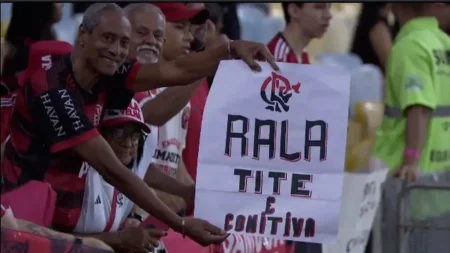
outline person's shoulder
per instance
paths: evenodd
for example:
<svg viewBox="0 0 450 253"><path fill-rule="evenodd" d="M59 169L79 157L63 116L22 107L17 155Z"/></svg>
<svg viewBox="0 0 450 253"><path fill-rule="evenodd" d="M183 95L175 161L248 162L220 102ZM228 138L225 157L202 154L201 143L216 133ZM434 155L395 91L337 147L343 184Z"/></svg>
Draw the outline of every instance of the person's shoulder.
<svg viewBox="0 0 450 253"><path fill-rule="evenodd" d="M391 50L391 56L394 60L396 59L400 59L399 55L408 55L420 53L421 54L426 54L427 51L431 51L432 49L428 43L431 41L420 36L430 36L426 31L425 33L421 32L420 34L410 34L406 36L397 39L394 44Z"/></svg>
<svg viewBox="0 0 450 253"><path fill-rule="evenodd" d="M68 71L67 68L68 68L67 63L62 55L54 56L50 56L50 55L46 58L42 58L42 66L29 71L24 79L23 84L23 88L30 89L34 95L39 95L53 89L61 89L66 87L64 85L66 80L61 80L61 78L63 71Z"/></svg>
<svg viewBox="0 0 450 253"><path fill-rule="evenodd" d="M422 49L431 49L437 47L441 44L440 35L443 32L439 29L421 29L419 30L411 31L406 34L405 35L401 29L394 42L393 48L399 50L404 47L415 49L417 48Z"/></svg>
<svg viewBox="0 0 450 253"><path fill-rule="evenodd" d="M281 40L282 40L282 38L278 32L267 44L267 46L272 53L275 49L277 43Z"/></svg>

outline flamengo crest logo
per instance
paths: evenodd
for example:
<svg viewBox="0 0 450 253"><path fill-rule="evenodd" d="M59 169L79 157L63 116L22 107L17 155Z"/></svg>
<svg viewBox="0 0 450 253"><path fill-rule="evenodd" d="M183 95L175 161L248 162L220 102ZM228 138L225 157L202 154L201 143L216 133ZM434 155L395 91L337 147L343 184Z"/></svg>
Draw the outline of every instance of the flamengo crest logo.
<svg viewBox="0 0 450 253"><path fill-rule="evenodd" d="M301 85L299 82L295 85L291 85L288 79L283 76L276 73L272 71L272 76L266 78L261 87L261 97L263 101L267 103L266 109L271 111L282 112L282 111L287 112L289 111L289 107L288 103L293 94L297 93L298 95ZM268 97L268 93L270 94Z"/></svg>

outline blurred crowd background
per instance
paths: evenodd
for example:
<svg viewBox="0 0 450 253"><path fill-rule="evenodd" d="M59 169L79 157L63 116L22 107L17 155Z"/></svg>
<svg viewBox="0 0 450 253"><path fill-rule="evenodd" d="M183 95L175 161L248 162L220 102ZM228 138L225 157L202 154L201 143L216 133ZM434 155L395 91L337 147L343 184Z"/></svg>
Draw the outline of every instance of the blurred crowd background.
<svg viewBox="0 0 450 253"><path fill-rule="evenodd" d="M266 43L278 32L283 30L284 24L283 11L280 3L239 3L237 6L237 14L239 18L241 39L258 41ZM314 58L321 53L336 52L344 53L350 50L353 35L362 4L360 3L332 3L333 18L330 27L324 37L313 41L308 47L310 54ZM77 23L74 22L74 14L77 10L72 3L63 3L62 14L61 20L54 25L55 31L59 39L73 43L77 29ZM1 32L3 38L6 33L6 28L11 16L11 3L1 3L1 17L2 27ZM268 25L268 27L259 25L261 21Z"/></svg>

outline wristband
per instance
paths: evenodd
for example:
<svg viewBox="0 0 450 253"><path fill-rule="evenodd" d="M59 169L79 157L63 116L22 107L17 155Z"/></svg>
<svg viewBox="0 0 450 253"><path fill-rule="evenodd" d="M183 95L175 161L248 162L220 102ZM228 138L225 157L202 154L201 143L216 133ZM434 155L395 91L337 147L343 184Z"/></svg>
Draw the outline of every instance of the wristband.
<svg viewBox="0 0 450 253"><path fill-rule="evenodd" d="M421 155L417 150L411 149L405 149L404 152L404 157L413 158L420 159Z"/></svg>

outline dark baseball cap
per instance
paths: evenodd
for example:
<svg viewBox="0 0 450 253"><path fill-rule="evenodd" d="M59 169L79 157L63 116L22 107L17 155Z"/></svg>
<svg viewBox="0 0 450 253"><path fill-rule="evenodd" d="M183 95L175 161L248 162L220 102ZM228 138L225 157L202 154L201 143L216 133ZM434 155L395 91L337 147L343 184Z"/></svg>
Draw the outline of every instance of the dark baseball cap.
<svg viewBox="0 0 450 253"><path fill-rule="evenodd" d="M151 3L160 8L162 12L165 16L167 22L178 22L189 21L193 24L204 24L209 17L209 11L204 8L196 9L190 8L183 3L165 3L159 2L161 3Z"/></svg>

